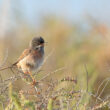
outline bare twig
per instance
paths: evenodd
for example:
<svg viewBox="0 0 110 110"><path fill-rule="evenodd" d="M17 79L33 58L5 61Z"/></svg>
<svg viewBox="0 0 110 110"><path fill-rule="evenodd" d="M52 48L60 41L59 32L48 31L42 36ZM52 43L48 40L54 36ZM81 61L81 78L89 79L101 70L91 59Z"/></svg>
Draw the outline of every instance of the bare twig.
<svg viewBox="0 0 110 110"><path fill-rule="evenodd" d="M110 79L108 79L105 85L102 90L98 96L99 98L101 96L104 91L110 80Z"/></svg>
<svg viewBox="0 0 110 110"><path fill-rule="evenodd" d="M86 90L88 93L88 72L86 64L83 66L85 66L86 74L86 78L87 84L86 82L87 85L87 89Z"/></svg>
<svg viewBox="0 0 110 110"><path fill-rule="evenodd" d="M2 83L3 81L1 74L0 73L0 79Z"/></svg>
<svg viewBox="0 0 110 110"><path fill-rule="evenodd" d="M54 50L54 48L45 58L43 64L47 61L49 57L53 54Z"/></svg>
<svg viewBox="0 0 110 110"><path fill-rule="evenodd" d="M97 90L97 92L96 94L97 96L101 87L104 83L107 79L108 81L108 78L106 78L106 80L105 78L99 86Z"/></svg>
<svg viewBox="0 0 110 110"><path fill-rule="evenodd" d="M102 83L99 85L96 95L98 97L101 97L97 95L99 94L99 91L100 89L106 80L107 82L106 84L108 84L108 82L110 80L110 78L107 78L103 80ZM105 88L107 86L105 85L104 89L102 91L103 92ZM97 99L96 99L96 102L97 102ZM108 81L107 81L108 80ZM102 93L101 93L102 94Z"/></svg>
<svg viewBox="0 0 110 110"><path fill-rule="evenodd" d="M79 100L76 105L76 110L78 110L78 108L84 95L86 92L82 91L84 92L81 92L82 94Z"/></svg>
<svg viewBox="0 0 110 110"><path fill-rule="evenodd" d="M44 76L44 77L40 79L40 81L44 80L44 79L53 74L66 68L64 67L60 68L55 70L56 71L50 72Z"/></svg>
<svg viewBox="0 0 110 110"><path fill-rule="evenodd" d="M97 110L103 107L109 103L108 99L107 101L106 101L94 106L91 110Z"/></svg>
<svg viewBox="0 0 110 110"><path fill-rule="evenodd" d="M64 110L64 107L63 102L61 97L60 100L60 109L63 110Z"/></svg>

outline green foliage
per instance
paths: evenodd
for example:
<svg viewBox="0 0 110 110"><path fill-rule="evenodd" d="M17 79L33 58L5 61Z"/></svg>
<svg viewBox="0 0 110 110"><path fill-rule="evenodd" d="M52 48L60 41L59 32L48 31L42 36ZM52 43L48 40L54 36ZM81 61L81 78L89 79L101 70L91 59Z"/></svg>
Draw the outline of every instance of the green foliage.
<svg viewBox="0 0 110 110"><path fill-rule="evenodd" d="M29 110L35 110L35 106L34 106L33 102L30 101L25 99L25 98L21 92L19 95L17 93L13 92L12 88L12 84L10 84L9 88L10 102L8 106L7 105L6 110L24 110L25 108L29 108Z"/></svg>
<svg viewBox="0 0 110 110"><path fill-rule="evenodd" d="M53 100L51 99L49 99L48 102L47 110L53 110Z"/></svg>
<svg viewBox="0 0 110 110"><path fill-rule="evenodd" d="M30 101L26 101L24 105L26 107L32 108L31 109L31 110L35 110L35 108L34 103Z"/></svg>
<svg viewBox="0 0 110 110"><path fill-rule="evenodd" d="M23 110L21 105L20 100L16 93L12 93L11 96L12 101L15 106L16 109L19 110Z"/></svg>
<svg viewBox="0 0 110 110"><path fill-rule="evenodd" d="M3 105L3 103L0 103L0 110L4 110Z"/></svg>

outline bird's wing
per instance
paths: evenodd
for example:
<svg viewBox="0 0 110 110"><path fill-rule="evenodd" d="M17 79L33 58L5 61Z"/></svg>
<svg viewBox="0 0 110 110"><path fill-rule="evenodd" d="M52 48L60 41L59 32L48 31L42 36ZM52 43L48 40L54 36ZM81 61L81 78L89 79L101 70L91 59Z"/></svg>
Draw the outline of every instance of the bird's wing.
<svg viewBox="0 0 110 110"><path fill-rule="evenodd" d="M22 59L28 55L29 55L30 51L30 49L25 49L21 55L18 59L18 61L22 60Z"/></svg>
<svg viewBox="0 0 110 110"><path fill-rule="evenodd" d="M16 62L12 65L15 65L21 60L28 55L29 55L30 51L30 49L25 49L22 53L20 57L18 58L17 62Z"/></svg>

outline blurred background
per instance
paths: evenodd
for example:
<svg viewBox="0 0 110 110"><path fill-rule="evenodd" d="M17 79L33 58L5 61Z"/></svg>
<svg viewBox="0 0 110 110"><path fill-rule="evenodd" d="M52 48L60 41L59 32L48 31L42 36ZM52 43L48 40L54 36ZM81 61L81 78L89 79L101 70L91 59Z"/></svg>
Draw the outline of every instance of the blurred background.
<svg viewBox="0 0 110 110"><path fill-rule="evenodd" d="M17 60L17 59L24 49L27 48L31 39L36 36L42 36L48 44L45 47L45 56L52 52L51 56L47 60L42 69L43 70L40 77L51 71L53 71L58 68L65 67L66 69L54 74L54 75L50 76L51 78L59 80L65 77L72 77L77 78L78 86L81 89L86 89L87 85L85 65L86 63L88 74L88 91L95 93L97 92L97 89L103 80L110 77L110 10L110 1L108 0L68 0L53 0L55 1L49 0L0 0L0 64L3 64L3 67L8 66ZM105 98L110 95L110 84L109 81L100 96L101 98ZM3 79L7 79L8 77L12 76L11 70L1 71L1 75ZM69 86L69 84L63 83L65 84L58 85L58 87L65 86ZM18 84L18 88L23 88L19 83ZM4 62L5 58L8 59ZM98 90L102 92L102 89ZM102 88L105 86L103 84Z"/></svg>

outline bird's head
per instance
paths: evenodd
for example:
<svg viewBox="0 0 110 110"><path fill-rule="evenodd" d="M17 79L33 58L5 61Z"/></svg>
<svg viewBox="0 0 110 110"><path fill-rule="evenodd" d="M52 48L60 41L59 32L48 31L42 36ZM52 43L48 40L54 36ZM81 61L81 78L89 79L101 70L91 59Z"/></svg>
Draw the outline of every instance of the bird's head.
<svg viewBox="0 0 110 110"><path fill-rule="evenodd" d="M31 40L30 44L30 48L36 50L40 50L44 48L44 43L45 43L44 39L40 36L41 37L35 37Z"/></svg>

